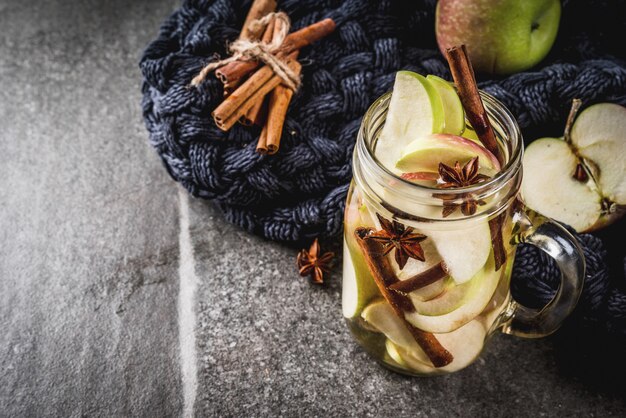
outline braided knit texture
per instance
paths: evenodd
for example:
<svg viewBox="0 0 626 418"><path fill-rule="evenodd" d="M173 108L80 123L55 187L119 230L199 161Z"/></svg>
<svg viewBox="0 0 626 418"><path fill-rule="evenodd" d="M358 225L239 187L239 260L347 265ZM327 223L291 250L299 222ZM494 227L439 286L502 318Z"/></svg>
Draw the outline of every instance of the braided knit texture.
<svg viewBox="0 0 626 418"><path fill-rule="evenodd" d="M188 0L164 22L156 39L146 48L140 64L144 79L142 109L152 146L156 149L170 175L196 197L213 200L225 214L226 219L255 234L282 242L304 242L318 236L331 237L341 233L345 199L351 177L351 157L360 122L369 104L392 87L396 70L406 69L451 79L447 64L437 48L434 33L435 0L278 0L278 7L291 17L293 31L330 16L338 24L334 34L301 51L302 87L295 93L286 119L280 150L274 157L255 153L260 128L237 125L228 132L219 131L209 114L222 100L222 85L212 74L197 88L188 88L190 81L208 62L227 57L227 45L236 39L252 0ZM532 70L506 77L490 78L478 75L479 86L503 102L516 117L527 141L542 136L560 136L572 98L581 98L584 105L604 100L626 105L626 64L622 39L626 29L626 1L617 0L564 1L559 36L548 57ZM615 286L618 279L623 281L623 271L612 270L613 282L609 280L609 261L601 241L590 235L578 236L587 256L587 279L579 313L591 321L603 321L609 329L626 333L626 295ZM535 248L521 245L518 251L513 284L514 295L525 304L539 306L551 299L559 283L559 274L552 260Z"/></svg>

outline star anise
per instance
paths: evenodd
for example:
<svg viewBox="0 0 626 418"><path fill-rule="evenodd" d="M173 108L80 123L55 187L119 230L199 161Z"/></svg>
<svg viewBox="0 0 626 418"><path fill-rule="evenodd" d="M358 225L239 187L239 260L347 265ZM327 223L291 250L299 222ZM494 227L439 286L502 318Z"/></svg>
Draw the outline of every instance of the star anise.
<svg viewBox="0 0 626 418"><path fill-rule="evenodd" d="M479 165L478 163L479 159L477 155L469 161L461 168L459 161L455 162L454 168L442 163L439 164L439 177L437 181L439 188L445 189L467 187L485 181L491 177L478 173ZM452 201L458 197L453 194L448 194L442 193L434 195L444 200L442 215L444 218L455 212L459 207L464 215L469 216L475 213L478 205L484 205L485 201L476 199L473 195L469 193L462 195L463 203L456 203Z"/></svg>
<svg viewBox="0 0 626 418"><path fill-rule="evenodd" d="M379 214L376 214L383 229L370 234L365 238L377 241L383 245L383 255L388 255L395 247L395 261L402 270L409 258L413 258L421 261L425 261L424 251L419 243L427 238L425 235L413 232L413 227L406 227L402 224L396 221L390 221L386 219Z"/></svg>
<svg viewBox="0 0 626 418"><path fill-rule="evenodd" d="M310 247L308 251L304 249L300 251L297 257L297 263L300 275L303 276L311 275L313 283L319 284L323 284L323 274L329 272L331 262L334 257L334 253L330 252L325 252L320 257L320 247L317 237Z"/></svg>

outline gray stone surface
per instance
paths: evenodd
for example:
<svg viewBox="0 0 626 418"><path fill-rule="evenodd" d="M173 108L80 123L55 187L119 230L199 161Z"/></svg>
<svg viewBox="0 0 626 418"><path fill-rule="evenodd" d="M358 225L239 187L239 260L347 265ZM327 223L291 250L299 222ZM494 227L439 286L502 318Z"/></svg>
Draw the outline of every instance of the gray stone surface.
<svg viewBox="0 0 626 418"><path fill-rule="evenodd" d="M196 416L329 416L625 416L624 389L606 382L613 375L621 376L625 368L612 351L587 350L588 343L570 331L542 341L526 341L503 336L496 337L474 367L445 378L411 379L388 372L372 362L353 342L341 319L339 274L337 270L326 286L313 286L295 274L294 250L250 236L228 224L208 202L190 200L191 234L198 280L194 309L195 345L188 347L179 337L179 195L147 143L140 115L138 56L165 16L177 5L173 0L148 1L4 0L0 8L0 416L181 416L185 397L194 399ZM198 387L192 394L181 373L181 353L195 352Z"/></svg>

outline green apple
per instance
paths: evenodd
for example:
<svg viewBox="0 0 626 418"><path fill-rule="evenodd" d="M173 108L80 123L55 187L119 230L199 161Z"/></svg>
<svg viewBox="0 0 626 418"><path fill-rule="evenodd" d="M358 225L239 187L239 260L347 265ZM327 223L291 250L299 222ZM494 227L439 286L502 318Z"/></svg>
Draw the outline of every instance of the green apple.
<svg viewBox="0 0 626 418"><path fill-rule="evenodd" d="M435 368L422 350L417 351L401 345L389 339L386 343L387 352L391 358L399 364L418 373L425 374L434 374L442 372L454 372L463 369L473 362L480 354L484 346L485 339L487 335L486 328L478 321L472 321L453 332L442 334L437 334L436 337L439 341L454 357L453 361L449 364L441 368Z"/></svg>
<svg viewBox="0 0 626 418"><path fill-rule="evenodd" d="M436 35L438 44L444 56L447 48L463 44L467 46L469 55L475 71L499 74L509 74L525 70L540 62L549 52L556 38L560 19L561 9L560 0L440 0L437 5L436 14Z"/></svg>
<svg viewBox="0 0 626 418"><path fill-rule="evenodd" d="M524 201L528 207L546 216L570 225L580 232L593 231L609 224L624 215L626 202L626 135L626 108L612 103L600 103L592 106L583 111L574 122L568 140L561 138L542 138L532 142L525 152L523 161L524 175L521 190ZM589 168L589 176L585 182L572 177L580 163Z"/></svg>
<svg viewBox="0 0 626 418"><path fill-rule="evenodd" d="M465 130L459 135L474 142L482 146L482 144L476 132L471 125L467 124L466 125Z"/></svg>
<svg viewBox="0 0 626 418"><path fill-rule="evenodd" d="M447 134L429 134L416 139L405 147L400 158L395 164L396 168L404 172L437 172L440 162L453 167L456 161L464 164L475 157L479 156L479 172L491 176L499 171L500 165L496 157L484 147L472 141L460 136Z"/></svg>
<svg viewBox="0 0 626 418"><path fill-rule="evenodd" d="M406 312L405 319L414 326L425 331L435 333L449 333L463 326L471 321L483 311L491 299L498 285L501 276L500 272L495 271L495 265L493 256L490 256L488 261L482 270L478 272L469 284L469 288L464 294L463 300L460 306L452 311L442 315L432 316L424 315L417 312Z"/></svg>
<svg viewBox="0 0 626 418"><path fill-rule="evenodd" d="M396 75L395 81L384 126L375 147L375 155L382 164L390 170L394 168L395 164L406 145L415 139L434 132L443 132L445 120L442 100L436 88L424 77L419 74L409 71L399 71Z"/></svg>
<svg viewBox="0 0 626 418"><path fill-rule="evenodd" d="M459 97L452 83L434 75L427 75L427 79L437 90L442 100L444 111L444 117L445 119L443 133L458 135L465 130L465 115L463 107Z"/></svg>

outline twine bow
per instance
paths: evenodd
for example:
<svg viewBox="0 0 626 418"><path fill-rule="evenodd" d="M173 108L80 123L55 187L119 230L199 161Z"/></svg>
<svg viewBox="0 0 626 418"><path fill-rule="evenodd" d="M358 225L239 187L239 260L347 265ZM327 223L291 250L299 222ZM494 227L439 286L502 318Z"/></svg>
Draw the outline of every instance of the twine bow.
<svg viewBox="0 0 626 418"><path fill-rule="evenodd" d="M272 20L276 19L280 24L271 41L267 43L257 40L238 39L229 46L229 51L232 55L228 58L207 64L191 82L192 86L196 87L214 70L237 60L258 60L268 65L273 71L277 75L281 78L286 86L295 91L300 85L300 76L291 70L285 61L276 56L276 52L278 51L289 32L291 23L289 17L283 12L277 13L270 13L259 19L252 22L250 28L252 33L262 33Z"/></svg>

